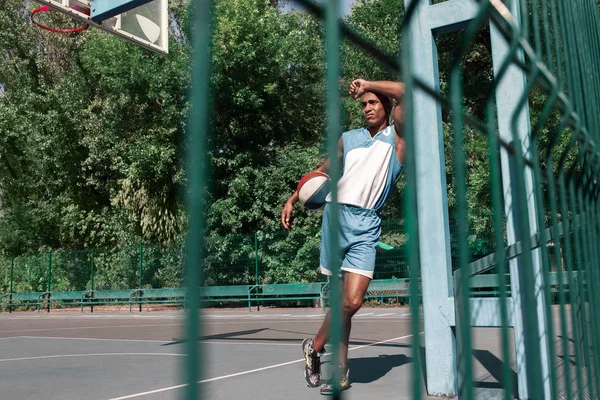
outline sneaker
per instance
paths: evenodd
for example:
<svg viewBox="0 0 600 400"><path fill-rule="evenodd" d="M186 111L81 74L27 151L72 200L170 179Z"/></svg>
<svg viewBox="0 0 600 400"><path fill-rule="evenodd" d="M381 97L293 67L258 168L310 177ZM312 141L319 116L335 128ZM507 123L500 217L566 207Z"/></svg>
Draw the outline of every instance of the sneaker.
<svg viewBox="0 0 600 400"><path fill-rule="evenodd" d="M342 375L340 382L340 391L343 391L348 389L351 385L350 386L349 373L349 368L346 368ZM329 383L325 384L321 387L320 392L323 395L333 395L334 393L334 388L333 381ZM340 369L342 368L340 365Z"/></svg>
<svg viewBox="0 0 600 400"><path fill-rule="evenodd" d="M305 360L304 376L309 387L314 388L318 387L320 384L321 364L320 355L313 347L313 339L304 339L302 343L302 348Z"/></svg>

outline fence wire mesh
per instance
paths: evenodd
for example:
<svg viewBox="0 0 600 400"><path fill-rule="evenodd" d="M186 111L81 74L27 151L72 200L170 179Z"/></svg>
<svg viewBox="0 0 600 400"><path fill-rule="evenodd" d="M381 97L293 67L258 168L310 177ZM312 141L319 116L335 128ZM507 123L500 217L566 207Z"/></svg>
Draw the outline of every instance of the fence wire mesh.
<svg viewBox="0 0 600 400"><path fill-rule="evenodd" d="M500 291L495 307L501 332L503 366L502 380L503 398L596 398L598 362L594 355L598 345L598 292L594 287L598 277L596 240L598 233L598 154L595 144L598 138L598 88L599 20L598 5L595 1L544 0L407 1L401 28L402 57L399 63L339 21L339 1L329 0L325 8L308 1L298 1L308 10L325 22L330 151L334 151L339 122L337 84L339 69L338 34L342 33L406 82L407 94L405 99L407 155L406 222L411 276L420 276L421 243L428 238L420 231L426 210L421 209L420 186L427 185L418 174L417 153L421 132L415 132L415 116L423 104L418 96L424 93L449 115L450 126L451 180L456 196L457 242L452 251L456 264L444 267L455 269L453 287L456 316L456 371L444 371L456 377L457 386L444 389L446 393L469 399L475 396L472 359L472 322L479 303L472 303L469 281L476 275L495 269ZM428 10L451 3L465 13L454 21L434 28L436 36L447 30L463 29L452 51L447 91L440 90L439 82L426 82L415 68L421 61L413 46L418 39L418 26L427 22ZM493 213L494 256L479 263L469 241L469 234L481 227L469 213L470 179L466 149L474 139L472 131L487 141L489 168L489 192ZM496 40L491 46L500 51L493 64L493 74L483 88L479 109L473 109L464 98L464 57L480 33L487 28ZM413 398L420 398L423 392L420 376L422 363L418 340L413 340ZM517 394L513 390L508 333L509 326L513 326L517 341ZM411 301L414 339L419 337L419 299L415 289ZM552 306L550 274L557 270L559 306ZM203 1L198 21L209 26L211 1ZM205 52L210 46L210 31L208 27L196 45ZM197 92L195 106L209 107L200 100L208 95L207 85ZM504 276L510 272L511 302L510 310ZM201 131L191 131L195 138L202 142ZM199 125L206 126L208 116L204 113ZM529 103L538 105L535 113L529 111ZM191 356L189 363L195 367L199 360ZM427 296L424 290L423 307L427 311ZM206 64L201 63L203 74L209 73ZM197 395L193 388L187 395L191 399ZM428 380L434 365L428 365ZM569 297L563 292L566 285L569 289ZM195 387L195 376L188 382ZM333 347L337 347L335 330Z"/></svg>
<svg viewBox="0 0 600 400"><path fill-rule="evenodd" d="M297 2L323 22L329 47L327 51L330 151L334 151L338 128L339 37L356 45L406 85L404 128L407 148L403 220L384 221L381 240L393 248L378 250L375 279L422 278L410 279L413 383L409 397L421 398L428 394L448 394L467 400L482 395L481 385L477 385L472 356L477 350L473 334L479 329L499 328L501 372L497 375L502 398L570 399L599 398L600 294L599 244L600 234L600 154L595 144L600 140L600 68L600 12L595 0L406 0L398 28L401 56L398 60L378 48L378 44L361 36L339 18L339 2L330 0L323 6L308 0ZM213 1L191 2L196 20L192 99L188 154L190 227L186 245L169 247L138 245L80 251L63 251L0 259L0 294L51 291L180 287L187 283L189 292L187 334L189 338L200 337L198 286L317 282L324 278L317 273L320 239L319 228L281 232L260 232L250 235L203 238L206 170L196 155L206 153L209 136L211 18ZM425 232L427 212L421 190L431 182L423 180L419 158L420 135L418 113L428 100L437 108L444 196L453 198L439 224L447 233L448 266L422 264L429 235ZM423 321L429 317L425 273L433 268L449 271L453 321L447 328L456 341L448 350L455 362L451 370L442 371L426 361L433 349L419 339ZM430 83L418 72L419 63L429 62L415 50L419 25L436 22L440 10L458 10L444 17L455 22L429 29L434 58L430 63L438 80ZM187 340L186 376L188 400L202 398L198 385L202 370L199 341ZM484 274L495 280L492 293L485 293L473 283ZM450 385L437 391L435 379L444 374L451 376ZM466 80L467 64L476 63L477 76ZM488 215L476 215L477 204L487 204L492 212ZM481 299L494 301L489 309ZM340 334L333 334L334 349ZM339 313L338 302L331 305Z"/></svg>
<svg viewBox="0 0 600 400"><path fill-rule="evenodd" d="M166 246L150 244L132 245L83 250L63 250L35 255L21 256L13 259L0 256L0 294L9 293L11 282L15 293L20 292L48 290L53 291L109 290L145 288L175 288L184 287L185 245ZM252 234L242 235L210 236L202 241L206 255L203 261L206 286L249 285L313 282L323 281L324 277L318 273L321 230L316 227L296 229L292 231L257 232ZM406 261L406 239L402 220L383 221L381 240L383 244L378 250L376 259L377 269L375 279L409 278L409 271ZM476 238L475 243L486 242L490 238ZM50 284L48 287L48 272L50 272ZM13 275L11 280L11 263L13 267ZM32 279L38 283L32 285Z"/></svg>

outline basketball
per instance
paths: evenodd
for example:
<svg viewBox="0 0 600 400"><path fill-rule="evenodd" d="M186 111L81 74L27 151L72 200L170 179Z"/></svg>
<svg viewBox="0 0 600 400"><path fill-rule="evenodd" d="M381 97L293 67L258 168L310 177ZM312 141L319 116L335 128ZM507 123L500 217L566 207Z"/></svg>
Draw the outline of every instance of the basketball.
<svg viewBox="0 0 600 400"><path fill-rule="evenodd" d="M322 210L324 207L326 202L326 198L330 190L330 180L328 175L322 172L314 171L303 176L299 182L297 189L299 197L299 201L303 206L309 210L315 211Z"/></svg>

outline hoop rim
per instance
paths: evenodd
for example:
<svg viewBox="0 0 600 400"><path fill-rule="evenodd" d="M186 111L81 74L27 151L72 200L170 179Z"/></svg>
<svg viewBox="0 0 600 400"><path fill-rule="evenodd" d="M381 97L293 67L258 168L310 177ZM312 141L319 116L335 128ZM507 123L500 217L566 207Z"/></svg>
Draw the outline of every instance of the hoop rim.
<svg viewBox="0 0 600 400"><path fill-rule="evenodd" d="M43 5L35 9L31 12L30 17L31 21L39 27L45 30L55 33L74 33L79 32L85 30L89 27L89 24L85 24L81 26L74 28L64 29L54 28L44 25L36 20L34 17L36 13L55 11L51 7Z"/></svg>

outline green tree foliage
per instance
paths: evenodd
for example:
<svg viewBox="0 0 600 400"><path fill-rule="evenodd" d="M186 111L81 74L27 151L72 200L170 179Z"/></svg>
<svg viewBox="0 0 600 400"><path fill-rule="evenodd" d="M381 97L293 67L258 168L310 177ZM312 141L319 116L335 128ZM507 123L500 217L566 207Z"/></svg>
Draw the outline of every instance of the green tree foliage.
<svg viewBox="0 0 600 400"><path fill-rule="evenodd" d="M0 0L0 160L0 254L12 257L29 252L61 250L54 284L58 287L89 287L90 253L68 250L96 248L97 288L137 286L137 246L126 246L142 242L154 244L144 265L144 286L179 286L182 280L186 212L182 201L186 188L183 157L187 143L182 140L191 108L186 96L190 85L191 29L188 1L170 1L171 40L169 56L156 55L120 39L92 29L72 37L42 32L29 22L30 5L18 0ZM209 153L195 156L208 159L212 175L206 212L207 283L216 284L254 282L257 260L263 282L312 281L322 278L317 274L320 232L320 214L296 208L296 230L281 234L280 211L301 176L324 162L325 148L324 36L321 22L302 11L283 12L267 0L216 1L212 57L212 95L207 99L213 110ZM398 33L404 10L403 0L358 0L346 20L350 27L393 57L402 55ZM468 128L465 133L472 232L472 243L491 232L486 139ZM350 79L397 79L355 46L345 40L342 45L342 75L340 81L344 130L363 125L359 103L345 96ZM465 110L483 118L484 87L491 79L489 32L484 28L462 59L465 72ZM402 181L382 215L386 220L399 220L383 239L395 245L403 245L406 238L398 232L402 224ZM442 93L446 93L451 53L461 34L438 37ZM450 214L454 205L451 146L451 115L443 113ZM28 288L38 287L44 279L32 272ZM0 261L0 279L5 283L8 264ZM542 107L544 99L535 97L531 102Z"/></svg>
<svg viewBox="0 0 600 400"><path fill-rule="evenodd" d="M0 223L3 238L2 250L10 255L45 248L75 248L111 245L141 240L172 242L182 230L183 214L177 196L183 180L182 167L178 152L187 113L186 87L189 75L186 48L173 42L170 57L158 57L123 41L94 31L71 37L42 32L29 22L29 9L20 2L7 0L1 11L3 49L7 49L0 61L3 65L0 77L4 90L0 103L0 125L4 166L0 179L3 213ZM14 40L17 35L27 40Z"/></svg>
<svg viewBox="0 0 600 400"><path fill-rule="evenodd" d="M297 12L282 13L267 2L258 0L237 0L230 2L218 2L216 9L216 25L213 60L214 113L212 142L213 188L214 201L209 213L209 225L216 234L247 233L276 226L280 207L291 193L290 183L316 166L316 153L324 126L323 103L323 49L318 34L320 27L315 20Z"/></svg>

